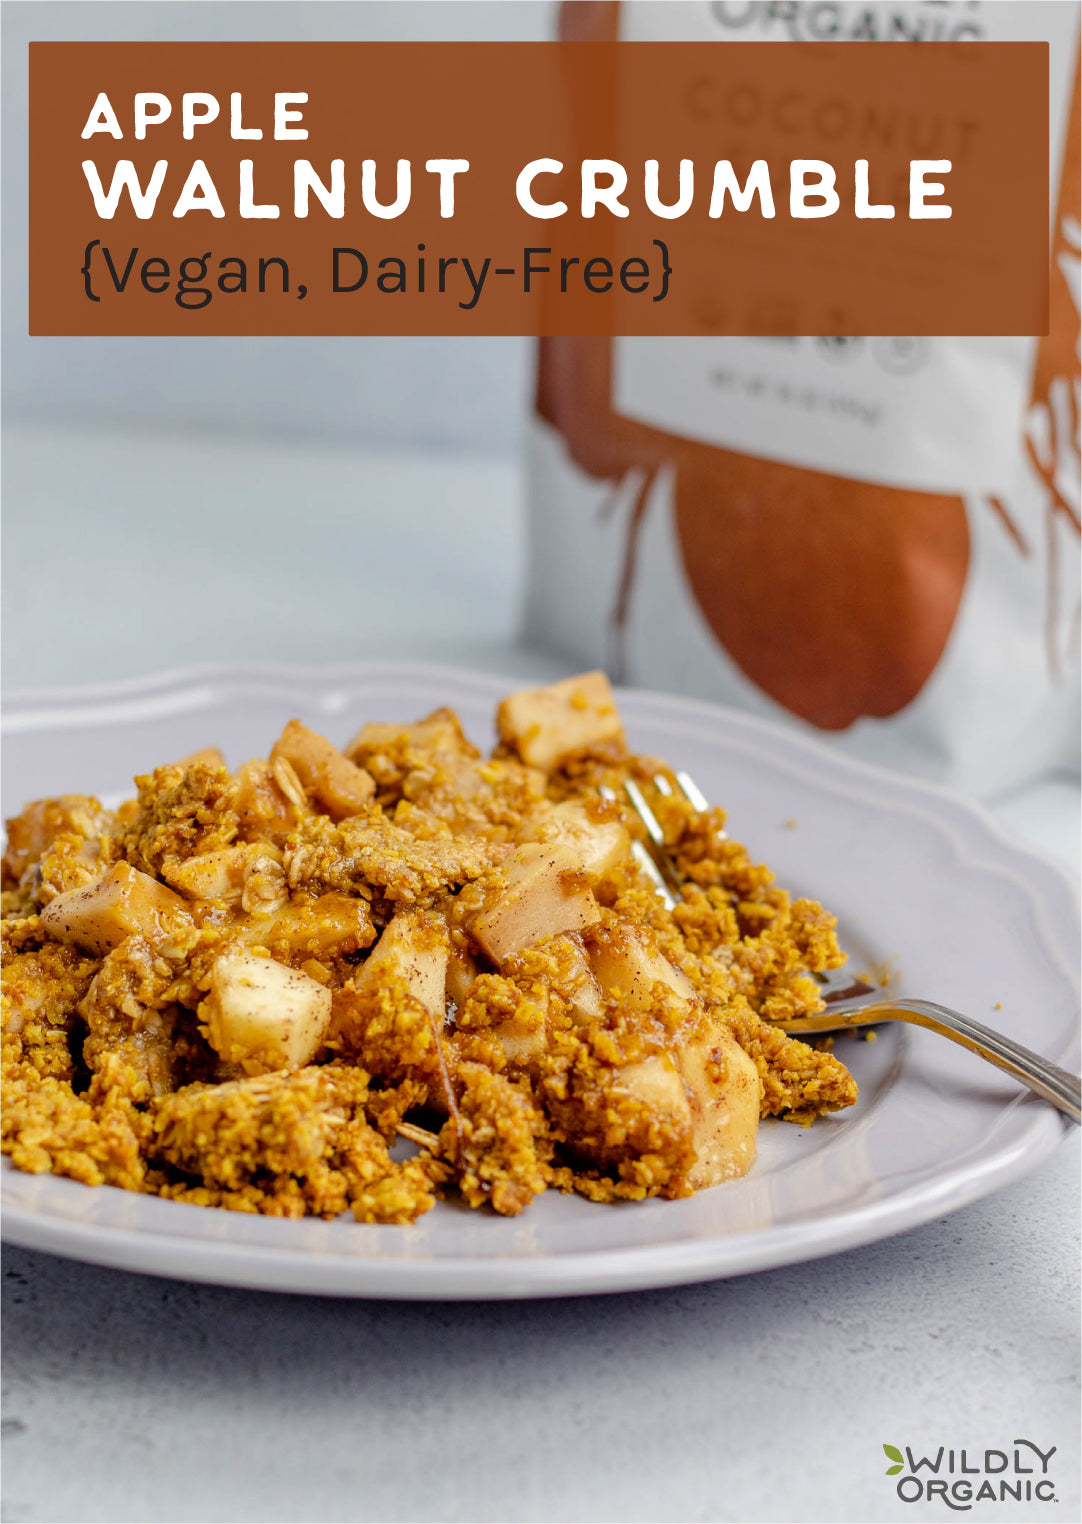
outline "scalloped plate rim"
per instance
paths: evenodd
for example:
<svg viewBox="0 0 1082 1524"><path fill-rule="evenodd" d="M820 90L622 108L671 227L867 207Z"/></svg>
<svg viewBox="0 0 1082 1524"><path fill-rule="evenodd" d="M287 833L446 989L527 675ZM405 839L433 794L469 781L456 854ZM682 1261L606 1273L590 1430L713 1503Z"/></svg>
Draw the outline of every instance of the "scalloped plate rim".
<svg viewBox="0 0 1082 1524"><path fill-rule="evenodd" d="M36 1211L9 1199L16 1174L5 1157L3 1237L12 1243L139 1272L299 1293L386 1298L494 1299L601 1293L687 1283L787 1265L870 1243L946 1214L1016 1179L1049 1155L1069 1129L1049 1108L1019 1095L1001 1109L1014 1114L1015 1132L998 1144L980 1143L957 1164L871 1203L833 1210L826 1216L708 1238L521 1258L439 1257L425 1261L320 1255L283 1246L207 1243L165 1232L72 1221L61 1212ZM926 806L918 812L964 849L966 864L1005 875L1025 891L1035 911L1042 907L1041 893L1025 869L1051 872L1057 888L1077 911L1078 888L1060 864L1016 839L980 806L938 785L837 753L799 730L702 700L636 689L619 691L628 712L687 720L709 741L712 727L722 726L729 741L767 739L817 772L826 767L835 793L840 779L862 780L864 802L876 805L884 794ZM378 660L322 665L251 661L200 664L97 684L10 691L3 704L7 732L50 730L50 710L74 723L93 723L95 706L130 706L133 723L150 699L217 684L301 683L325 692L339 683L443 683L496 697L509 680L493 673L426 662ZM1062 945L1055 946L1056 962L1077 991L1077 978ZM71 1193L86 1190L72 1181L46 1178L48 1187ZM975 855L978 843L993 849L989 857ZM1047 939L1060 942L1053 929L1041 925ZM205 1209L171 1206L187 1215Z"/></svg>

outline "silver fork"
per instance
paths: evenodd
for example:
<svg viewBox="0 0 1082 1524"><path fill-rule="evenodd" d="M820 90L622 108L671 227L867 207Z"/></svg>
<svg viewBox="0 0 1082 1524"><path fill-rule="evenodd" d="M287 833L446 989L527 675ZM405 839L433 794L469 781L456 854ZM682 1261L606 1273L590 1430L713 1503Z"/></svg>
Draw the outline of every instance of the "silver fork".
<svg viewBox="0 0 1082 1524"><path fill-rule="evenodd" d="M815 975L822 988L827 1011L770 1024L790 1034L822 1033L898 1020L929 1029L968 1049L1006 1072L1068 1116L1076 1124L1082 1123L1082 1089L1079 1078L1033 1051L961 1013L934 1002L912 999L881 999L872 986L841 971ZM682 896L682 883L668 852L662 827L638 785L629 779L624 786L626 797L645 828L651 846L637 841L633 849L637 860L670 910ZM689 774L681 770L674 774L685 798L700 812L710 805ZM673 792L668 779L659 773L652 781L661 794ZM607 800L616 801L616 794L606 786L599 791Z"/></svg>

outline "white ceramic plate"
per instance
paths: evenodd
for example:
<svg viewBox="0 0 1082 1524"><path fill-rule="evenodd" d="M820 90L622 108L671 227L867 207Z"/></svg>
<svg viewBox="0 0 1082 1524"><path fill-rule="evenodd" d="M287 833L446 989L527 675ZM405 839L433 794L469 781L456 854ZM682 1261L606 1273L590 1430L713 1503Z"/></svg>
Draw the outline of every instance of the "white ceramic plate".
<svg viewBox="0 0 1082 1524"><path fill-rule="evenodd" d="M3 1160L3 1235L17 1244L135 1271L285 1291L388 1298L508 1298L613 1291L689 1282L786 1264L865 1244L946 1213L1020 1176L1054 1150L1066 1126L1055 1112L972 1055L926 1031L889 1025L872 1044L847 1036L837 1046L862 1089L856 1108L806 1129L771 1121L760 1128L759 1160L749 1176L684 1201L600 1206L549 1191L518 1219L441 1204L410 1228L269 1219L197 1208L15 1171ZM982 813L947 794L851 761L768 723L694 701L627 691L620 700L631 744L687 768L709 796L729 808L731 831L792 890L817 896L838 914L842 939L859 966L888 963L898 970L896 992L925 996L966 1011L1071 1068L1078 1066L1078 913L1074 889L1062 871L1008 840ZM26 799L73 790L122 797L132 775L205 744L219 744L232 764L265 752L286 719L295 716L343 741L366 719L410 719L451 703L479 743L491 738L491 716L507 682L489 676L411 664L373 663L330 670L243 665L197 669L124 684L17 696L7 710L4 790L10 812Z"/></svg>

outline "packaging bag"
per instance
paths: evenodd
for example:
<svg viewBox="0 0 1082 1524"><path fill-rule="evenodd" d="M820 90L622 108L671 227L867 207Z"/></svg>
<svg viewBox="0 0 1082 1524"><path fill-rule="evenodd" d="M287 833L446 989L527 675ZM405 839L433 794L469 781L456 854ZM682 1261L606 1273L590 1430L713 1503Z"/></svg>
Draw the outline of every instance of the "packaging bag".
<svg viewBox="0 0 1082 1524"><path fill-rule="evenodd" d="M985 795L1079 763L1079 135L1078 10L1070 3L768 5L670 0L613 5L577 0L561 9L561 36L639 40L979 37L1050 42L1051 332L1042 338L551 338L539 342L537 404L530 445L530 578L526 618L529 638L636 685L712 698L795 723L850 752Z"/></svg>

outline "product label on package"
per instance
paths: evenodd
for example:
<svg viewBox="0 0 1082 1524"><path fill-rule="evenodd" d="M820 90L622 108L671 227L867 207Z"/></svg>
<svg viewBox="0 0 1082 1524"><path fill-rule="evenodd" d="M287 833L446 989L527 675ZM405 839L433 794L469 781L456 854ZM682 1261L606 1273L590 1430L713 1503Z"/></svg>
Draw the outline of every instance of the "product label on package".
<svg viewBox="0 0 1082 1524"><path fill-rule="evenodd" d="M618 338L614 343L613 406L623 416L704 443L839 476L913 491L996 494L1006 489L1017 466L1019 437L1029 396L1037 340L1025 337L848 337L838 330L819 337ZM779 5L635 0L621 8L621 36L628 41L734 42L968 42L1042 40L1050 43L1049 120L1052 202L1057 192L1075 50L1076 7L1054 3ZM808 121L831 119L845 129L838 103L821 86L809 47L803 90L786 96L785 111L795 133ZM799 324L804 289L792 286L775 294L775 334L791 334ZM895 129L925 136L937 127L916 102L907 120L890 118ZM895 268L912 276L920 256L897 246ZM809 284L822 277L823 264L807 271ZM743 123L728 119L726 129L739 135Z"/></svg>
<svg viewBox="0 0 1082 1524"><path fill-rule="evenodd" d="M615 340L614 405L618 413L684 437L805 468L891 486L935 492L996 492L1003 489L1017 456L1017 439L1029 386L1033 340L1024 338L946 339L911 337L826 337Z"/></svg>

